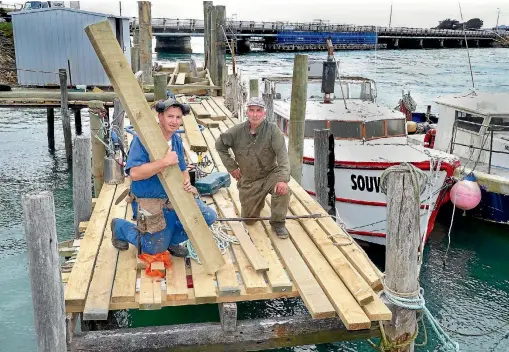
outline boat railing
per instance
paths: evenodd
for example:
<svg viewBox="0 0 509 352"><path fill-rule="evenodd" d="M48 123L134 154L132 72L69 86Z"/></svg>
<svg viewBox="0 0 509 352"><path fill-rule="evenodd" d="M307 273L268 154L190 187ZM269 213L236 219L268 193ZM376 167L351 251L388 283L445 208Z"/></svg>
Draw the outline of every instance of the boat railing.
<svg viewBox="0 0 509 352"><path fill-rule="evenodd" d="M456 145L466 147L474 149L479 150L479 160L483 151L489 152L488 167L488 174L491 174L492 162L492 158L493 154L504 154L509 155L509 151L497 150L493 150L494 132L509 132L509 125L488 124L467 121L461 120L455 120L453 126L453 132L451 141L450 145L450 149L449 153L453 154L455 144ZM476 146L472 144L468 145L463 143L456 142L456 136L458 129L458 123L465 124L469 124L480 128L480 135L486 138L481 140L483 141L481 146ZM490 138L490 144L489 149L483 148L486 142L488 137Z"/></svg>

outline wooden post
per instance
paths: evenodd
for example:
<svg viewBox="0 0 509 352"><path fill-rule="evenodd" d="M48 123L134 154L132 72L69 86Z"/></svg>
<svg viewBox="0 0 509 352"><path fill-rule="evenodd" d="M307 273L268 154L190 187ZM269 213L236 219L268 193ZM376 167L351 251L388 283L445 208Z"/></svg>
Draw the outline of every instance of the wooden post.
<svg viewBox="0 0 509 352"><path fill-rule="evenodd" d="M63 129L66 155L67 160L70 160L72 157L72 136L70 118L68 108L68 99L67 80L67 76L66 69L59 69L60 86L61 98L61 112Z"/></svg>
<svg viewBox="0 0 509 352"><path fill-rule="evenodd" d="M74 222L75 238L79 238L79 226L80 222L89 220L92 213L92 196L91 163L91 143L90 136L80 135L75 138L73 157L73 196L74 218Z"/></svg>
<svg viewBox="0 0 509 352"><path fill-rule="evenodd" d="M403 293L413 293L419 289L418 249L420 245L420 238L419 217L415 214L419 214L419 198L415 193L410 172L391 172L387 177L387 211L388 215L386 245L386 269L385 284L390 290ZM389 340L398 343L408 340L416 330L416 312L393 306L389 306L394 315L391 322L384 323L386 333ZM410 352L414 350L413 342L410 346L396 351L398 352Z"/></svg>
<svg viewBox="0 0 509 352"><path fill-rule="evenodd" d="M222 327L224 332L235 332L237 325L237 303L220 303L219 305L220 315L220 319Z"/></svg>
<svg viewBox="0 0 509 352"><path fill-rule="evenodd" d="M47 108L47 129L48 147L50 151L54 151L55 147L54 130L54 108Z"/></svg>
<svg viewBox="0 0 509 352"><path fill-rule="evenodd" d="M61 281L60 260L57 247L58 243L56 228L55 211L53 194L49 191L36 194L23 195L22 200L24 219L25 237L28 249L28 268L30 279L34 312L35 329L37 337L38 351L50 351L63 352L67 351L66 340L66 322L63 287Z"/></svg>
<svg viewBox="0 0 509 352"><path fill-rule="evenodd" d="M138 71L139 71L140 67L139 56L139 46L138 44L134 44L131 48L131 62L132 72L134 73Z"/></svg>
<svg viewBox="0 0 509 352"><path fill-rule="evenodd" d="M154 97L155 101L162 100L166 100L167 98L167 93L168 75L165 73L156 73L158 74L154 74Z"/></svg>
<svg viewBox="0 0 509 352"><path fill-rule="evenodd" d="M151 1L138 1L139 19L139 47L140 67L144 74L143 73L144 84L153 84L152 71L152 36L151 13Z"/></svg>
<svg viewBox="0 0 509 352"><path fill-rule="evenodd" d="M114 110L113 114L112 125L114 126L119 138L123 143L124 145L124 123L125 111L122 106L119 99L115 98L113 101L114 105Z"/></svg>
<svg viewBox="0 0 509 352"><path fill-rule="evenodd" d="M215 6L216 12L216 45L217 46L216 59L217 81L214 82L215 85L221 87L221 90L216 91L218 96L222 96L224 90L225 78L225 74L227 73L225 69L226 65L226 48L227 38L225 37L226 29L226 13L225 6Z"/></svg>
<svg viewBox="0 0 509 352"><path fill-rule="evenodd" d="M102 138L102 127L103 117L101 116L101 112L104 108L103 102L95 100L89 102L90 127L90 131L92 147L92 171L94 183L94 197L98 197L104 182L104 166L105 148L102 142L98 138Z"/></svg>
<svg viewBox="0 0 509 352"><path fill-rule="evenodd" d="M232 67L232 71L234 76L236 76L236 67L235 50L235 40L233 39L231 39L231 51ZM227 73L227 67L225 70L225 73Z"/></svg>
<svg viewBox="0 0 509 352"><path fill-rule="evenodd" d="M308 65L308 55L295 54L292 87L289 130L289 156L291 171L291 176L299 183L301 183L302 173L302 165L304 138L304 128L306 111L307 93Z"/></svg>
<svg viewBox="0 0 509 352"><path fill-rule="evenodd" d="M265 79L263 98L265 103L266 119L271 122L275 122L274 115L273 104L274 97L271 86L270 81L266 80Z"/></svg>
<svg viewBox="0 0 509 352"><path fill-rule="evenodd" d="M74 111L75 127L76 135L81 135L82 133L82 126L81 113L81 109L79 108L75 108Z"/></svg>
<svg viewBox="0 0 509 352"><path fill-rule="evenodd" d="M259 83L258 79L250 79L249 83L250 91L250 97L258 97L259 95Z"/></svg>
<svg viewBox="0 0 509 352"><path fill-rule="evenodd" d="M205 67L210 68L210 58L211 52L210 54L211 49L210 45L211 31L211 21L210 23L211 17L211 9L213 6L213 1L203 1L204 15L204 45L205 63Z"/></svg>
<svg viewBox="0 0 509 352"><path fill-rule="evenodd" d="M329 154L329 141L330 129L314 129L314 168L315 190L317 202L328 212L329 210L329 197L328 176Z"/></svg>
<svg viewBox="0 0 509 352"><path fill-rule="evenodd" d="M218 85L217 70L217 54L218 50L217 43L217 29L216 25L217 19L217 8L218 7L214 6L210 8L210 24L211 22L210 31L210 44L209 42L210 50L209 62L208 64L210 76L214 84L214 85Z"/></svg>

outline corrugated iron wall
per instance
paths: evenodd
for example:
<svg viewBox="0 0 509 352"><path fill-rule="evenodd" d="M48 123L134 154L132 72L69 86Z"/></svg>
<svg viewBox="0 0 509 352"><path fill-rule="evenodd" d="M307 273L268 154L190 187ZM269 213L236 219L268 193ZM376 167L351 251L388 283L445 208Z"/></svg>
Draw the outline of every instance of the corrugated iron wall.
<svg viewBox="0 0 509 352"><path fill-rule="evenodd" d="M23 85L35 85L39 86L58 85L59 81L57 73L59 68L68 68L68 59L70 62L72 85L94 85L109 86L110 83L84 30L85 27L91 24L106 20L109 16L85 12L73 11L62 9L53 9L41 11L29 11L17 14L13 16L14 39L18 72L18 84ZM130 62L129 36L124 44L129 62ZM124 27L129 31L127 19L121 19ZM110 22L115 33L115 18L110 18Z"/></svg>

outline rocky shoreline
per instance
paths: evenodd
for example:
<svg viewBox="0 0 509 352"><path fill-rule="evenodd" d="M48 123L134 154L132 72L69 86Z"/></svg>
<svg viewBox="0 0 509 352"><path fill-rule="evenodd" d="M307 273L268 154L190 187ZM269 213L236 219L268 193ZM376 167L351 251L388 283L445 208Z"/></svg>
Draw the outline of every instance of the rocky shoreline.
<svg viewBox="0 0 509 352"><path fill-rule="evenodd" d="M14 85L17 84L17 79L15 54L14 45L12 34L12 30L0 30L0 84Z"/></svg>

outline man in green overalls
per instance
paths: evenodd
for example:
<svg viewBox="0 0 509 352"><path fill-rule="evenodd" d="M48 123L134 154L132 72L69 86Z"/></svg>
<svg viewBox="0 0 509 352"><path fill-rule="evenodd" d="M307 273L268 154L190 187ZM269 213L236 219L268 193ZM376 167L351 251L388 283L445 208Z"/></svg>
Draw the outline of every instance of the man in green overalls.
<svg viewBox="0 0 509 352"><path fill-rule="evenodd" d="M248 121L237 125L222 133L216 142L216 148L228 172L238 181L237 185L241 204L241 217L259 217L264 206L267 194L271 194L271 216L270 225L280 238L287 238L289 234L285 226L285 219L287 214L290 197L288 183L290 179L290 164L283 134L276 124L265 120L265 105L263 100L259 98L252 98L247 105L247 113ZM233 151L235 158L230 155L229 148Z"/></svg>

